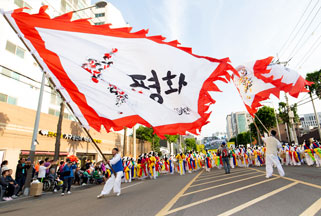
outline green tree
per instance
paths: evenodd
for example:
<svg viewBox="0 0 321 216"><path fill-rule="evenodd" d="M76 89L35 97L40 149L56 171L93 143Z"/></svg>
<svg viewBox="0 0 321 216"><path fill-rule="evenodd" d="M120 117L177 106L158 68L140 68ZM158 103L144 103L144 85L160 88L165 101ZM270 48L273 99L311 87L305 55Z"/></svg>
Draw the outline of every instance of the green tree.
<svg viewBox="0 0 321 216"><path fill-rule="evenodd" d="M308 86L306 87L310 90L310 94L316 93L315 94L319 97L317 98L321 99L321 70L313 72L312 73L308 73L306 76L306 80L315 83L310 86Z"/></svg>
<svg viewBox="0 0 321 216"><path fill-rule="evenodd" d="M178 141L179 135L165 135L166 138L168 142L172 143L176 143Z"/></svg>
<svg viewBox="0 0 321 216"><path fill-rule="evenodd" d="M312 104L314 110L314 114L316 119L318 123L318 129L320 138L321 136L321 128L319 124L320 122L316 109L314 102L313 95L311 94L315 93L318 97L320 100L321 98L321 70L310 73L309 72L306 76L306 80L307 80L314 83L310 86L308 86L306 87L310 90L309 94Z"/></svg>
<svg viewBox="0 0 321 216"><path fill-rule="evenodd" d="M160 143L160 138L155 134L153 128L143 127L145 126L139 126L139 127L136 131L136 137L139 139L150 142L151 143L151 147L153 151L160 153L160 146L159 141Z"/></svg>
<svg viewBox="0 0 321 216"><path fill-rule="evenodd" d="M289 124L289 116L287 106L288 105L284 102L280 102L279 105L279 109L278 107L279 113L279 117L283 124L284 123L285 123ZM293 104L295 105L290 106L291 111L293 111L294 115L294 119L293 119L295 123L298 123L299 121L299 117L297 113L297 104Z"/></svg>
<svg viewBox="0 0 321 216"><path fill-rule="evenodd" d="M259 118L266 128L269 130L276 126L276 121L274 109L268 106L264 106L260 108L256 114L255 122L261 134L262 134L266 131L263 126L258 119ZM255 137L257 137L257 130L253 122L249 125L251 133Z"/></svg>
<svg viewBox="0 0 321 216"><path fill-rule="evenodd" d="M184 141L186 146L186 150L189 151L193 150L197 150L196 144L196 140L193 138L186 138Z"/></svg>
<svg viewBox="0 0 321 216"><path fill-rule="evenodd" d="M250 131L246 131L248 132L243 132L237 135L237 143L238 145L242 144L245 145L251 143L251 140L254 140L253 137L250 136L252 135Z"/></svg>
<svg viewBox="0 0 321 216"><path fill-rule="evenodd" d="M236 143L236 137L232 137L229 141L229 142L233 142Z"/></svg>

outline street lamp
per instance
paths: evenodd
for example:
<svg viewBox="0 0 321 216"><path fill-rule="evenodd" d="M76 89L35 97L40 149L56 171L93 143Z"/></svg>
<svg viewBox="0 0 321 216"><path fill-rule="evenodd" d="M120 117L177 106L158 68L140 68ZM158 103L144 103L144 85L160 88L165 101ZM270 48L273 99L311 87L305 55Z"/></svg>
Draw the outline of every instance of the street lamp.
<svg viewBox="0 0 321 216"><path fill-rule="evenodd" d="M92 8L94 7L99 8L104 8L107 4L108 3L104 1L100 1L98 2L97 2L93 5L89 7L83 8L78 10L74 10L73 13L77 13L77 12Z"/></svg>

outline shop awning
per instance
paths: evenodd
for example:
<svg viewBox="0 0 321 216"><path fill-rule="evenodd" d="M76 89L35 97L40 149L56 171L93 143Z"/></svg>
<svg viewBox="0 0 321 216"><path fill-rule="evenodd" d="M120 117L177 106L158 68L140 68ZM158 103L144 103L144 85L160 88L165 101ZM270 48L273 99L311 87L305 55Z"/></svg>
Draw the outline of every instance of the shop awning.
<svg viewBox="0 0 321 216"><path fill-rule="evenodd" d="M37 151L36 150L35 155L46 155L53 156L54 154L54 152L52 151ZM30 153L30 151L28 150L22 150L21 153L21 155L29 155ZM60 152L59 156L68 156L68 152Z"/></svg>

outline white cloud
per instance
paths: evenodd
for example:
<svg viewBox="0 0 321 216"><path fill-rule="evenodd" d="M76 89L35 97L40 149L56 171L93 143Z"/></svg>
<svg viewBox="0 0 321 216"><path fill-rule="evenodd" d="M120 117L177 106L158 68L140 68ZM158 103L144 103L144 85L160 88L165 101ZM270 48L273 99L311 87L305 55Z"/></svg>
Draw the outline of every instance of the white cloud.
<svg viewBox="0 0 321 216"><path fill-rule="evenodd" d="M164 4L165 9L164 12L165 24L168 26L169 30L169 34L167 34L167 38L169 41L176 40L182 41L185 23L188 19L184 16L184 12L186 8L186 1L182 0L171 0L169 1L165 1Z"/></svg>

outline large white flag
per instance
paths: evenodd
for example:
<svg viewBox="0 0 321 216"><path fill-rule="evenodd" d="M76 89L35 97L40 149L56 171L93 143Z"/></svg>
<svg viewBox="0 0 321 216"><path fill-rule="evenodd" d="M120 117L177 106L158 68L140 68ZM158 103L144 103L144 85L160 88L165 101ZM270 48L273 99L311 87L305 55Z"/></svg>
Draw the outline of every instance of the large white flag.
<svg viewBox="0 0 321 216"><path fill-rule="evenodd" d="M38 14L31 15L19 9L5 15L15 28L23 37L46 71L60 89L64 96L83 125L88 125L99 131L103 125L106 130L120 130L124 127L131 127L137 123L153 127L156 133L161 136L165 134L183 134L187 131L194 133L207 123L210 113L207 113L209 106L215 102L209 95L207 91L219 91L214 82L219 81L227 82L230 78L228 70L233 70L227 59L220 60L193 54L190 48L178 46L178 41L164 42L164 37L158 36L147 37L145 30L134 33L130 33L131 28L110 29L109 25L93 26L86 20L70 21L72 12L52 19L45 13L46 5L40 9Z"/></svg>
<svg viewBox="0 0 321 216"><path fill-rule="evenodd" d="M279 64L272 63L273 57L269 57L267 58L251 62L241 65L236 68L240 75L241 76L234 76L233 79L234 83L238 90L249 113L253 116L257 111L258 107L262 106L261 102L270 98L271 93L272 94L279 98L280 92L283 91L290 94L291 96L296 97L302 92L309 92L306 88L307 85L311 85L312 83L305 80L299 73L284 66Z"/></svg>

